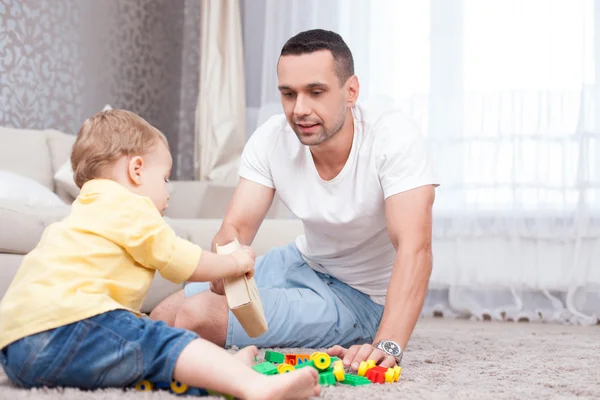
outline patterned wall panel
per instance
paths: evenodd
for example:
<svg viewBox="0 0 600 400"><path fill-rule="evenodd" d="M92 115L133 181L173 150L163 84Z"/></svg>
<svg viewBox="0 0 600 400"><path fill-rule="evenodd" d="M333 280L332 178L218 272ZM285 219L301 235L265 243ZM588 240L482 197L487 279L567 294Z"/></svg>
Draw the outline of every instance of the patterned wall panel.
<svg viewBox="0 0 600 400"><path fill-rule="evenodd" d="M0 0L0 125L25 128L54 128L74 135L84 119L101 109L107 102L116 108L126 108L139 114L166 134L169 140L176 165L174 178L193 178L194 112L198 90L199 47L199 2L195 0L26 0Z"/></svg>

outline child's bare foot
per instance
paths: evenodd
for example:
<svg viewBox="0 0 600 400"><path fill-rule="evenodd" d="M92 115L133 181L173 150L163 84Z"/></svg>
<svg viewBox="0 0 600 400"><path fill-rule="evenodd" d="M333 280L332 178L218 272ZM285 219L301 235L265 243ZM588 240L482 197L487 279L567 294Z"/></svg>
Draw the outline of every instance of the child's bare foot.
<svg viewBox="0 0 600 400"><path fill-rule="evenodd" d="M320 393L320 387L318 383L318 373L314 368L306 367L292 372L270 376L262 376L256 381L256 385L248 389L247 394L245 398L251 400L289 400L293 399L295 400L306 399L313 396L318 396Z"/></svg>
<svg viewBox="0 0 600 400"><path fill-rule="evenodd" d="M242 362L247 365L250 366L254 365L255 358L258 354L258 350L256 346L248 346L244 348L235 353L234 356L235 357Z"/></svg>

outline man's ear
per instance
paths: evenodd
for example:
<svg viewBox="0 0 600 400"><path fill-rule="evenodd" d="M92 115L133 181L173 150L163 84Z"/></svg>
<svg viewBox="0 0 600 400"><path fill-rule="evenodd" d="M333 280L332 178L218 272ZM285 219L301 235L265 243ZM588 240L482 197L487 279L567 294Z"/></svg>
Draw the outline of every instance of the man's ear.
<svg viewBox="0 0 600 400"><path fill-rule="evenodd" d="M351 107L355 105L358 99L360 88L358 78L355 74L348 79L346 83L347 91L347 107Z"/></svg>
<svg viewBox="0 0 600 400"><path fill-rule="evenodd" d="M143 159L139 156L135 156L129 160L128 167L128 175L133 184L137 185L137 186L141 185L141 171L143 167Z"/></svg>

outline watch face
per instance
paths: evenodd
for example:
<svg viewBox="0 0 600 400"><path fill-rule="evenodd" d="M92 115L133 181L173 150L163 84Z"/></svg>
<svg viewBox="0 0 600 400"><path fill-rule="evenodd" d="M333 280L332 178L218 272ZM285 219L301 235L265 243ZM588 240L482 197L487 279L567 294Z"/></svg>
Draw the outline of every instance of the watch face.
<svg viewBox="0 0 600 400"><path fill-rule="evenodd" d="M383 347L388 354L395 355L396 355L400 354L400 350L398 345L393 342L389 342L389 341L383 343Z"/></svg>

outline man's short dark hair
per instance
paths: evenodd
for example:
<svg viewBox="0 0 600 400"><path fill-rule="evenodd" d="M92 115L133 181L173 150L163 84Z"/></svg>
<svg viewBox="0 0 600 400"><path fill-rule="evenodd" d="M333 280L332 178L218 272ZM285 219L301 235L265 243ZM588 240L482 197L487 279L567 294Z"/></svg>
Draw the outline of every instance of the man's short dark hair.
<svg viewBox="0 0 600 400"><path fill-rule="evenodd" d="M280 56L308 54L318 51L327 50L331 52L335 62L336 73L342 85L346 82L346 80L354 74L354 65L352 53L342 37L338 34L331 31L320 29L314 29L299 33L288 40L282 48Z"/></svg>

